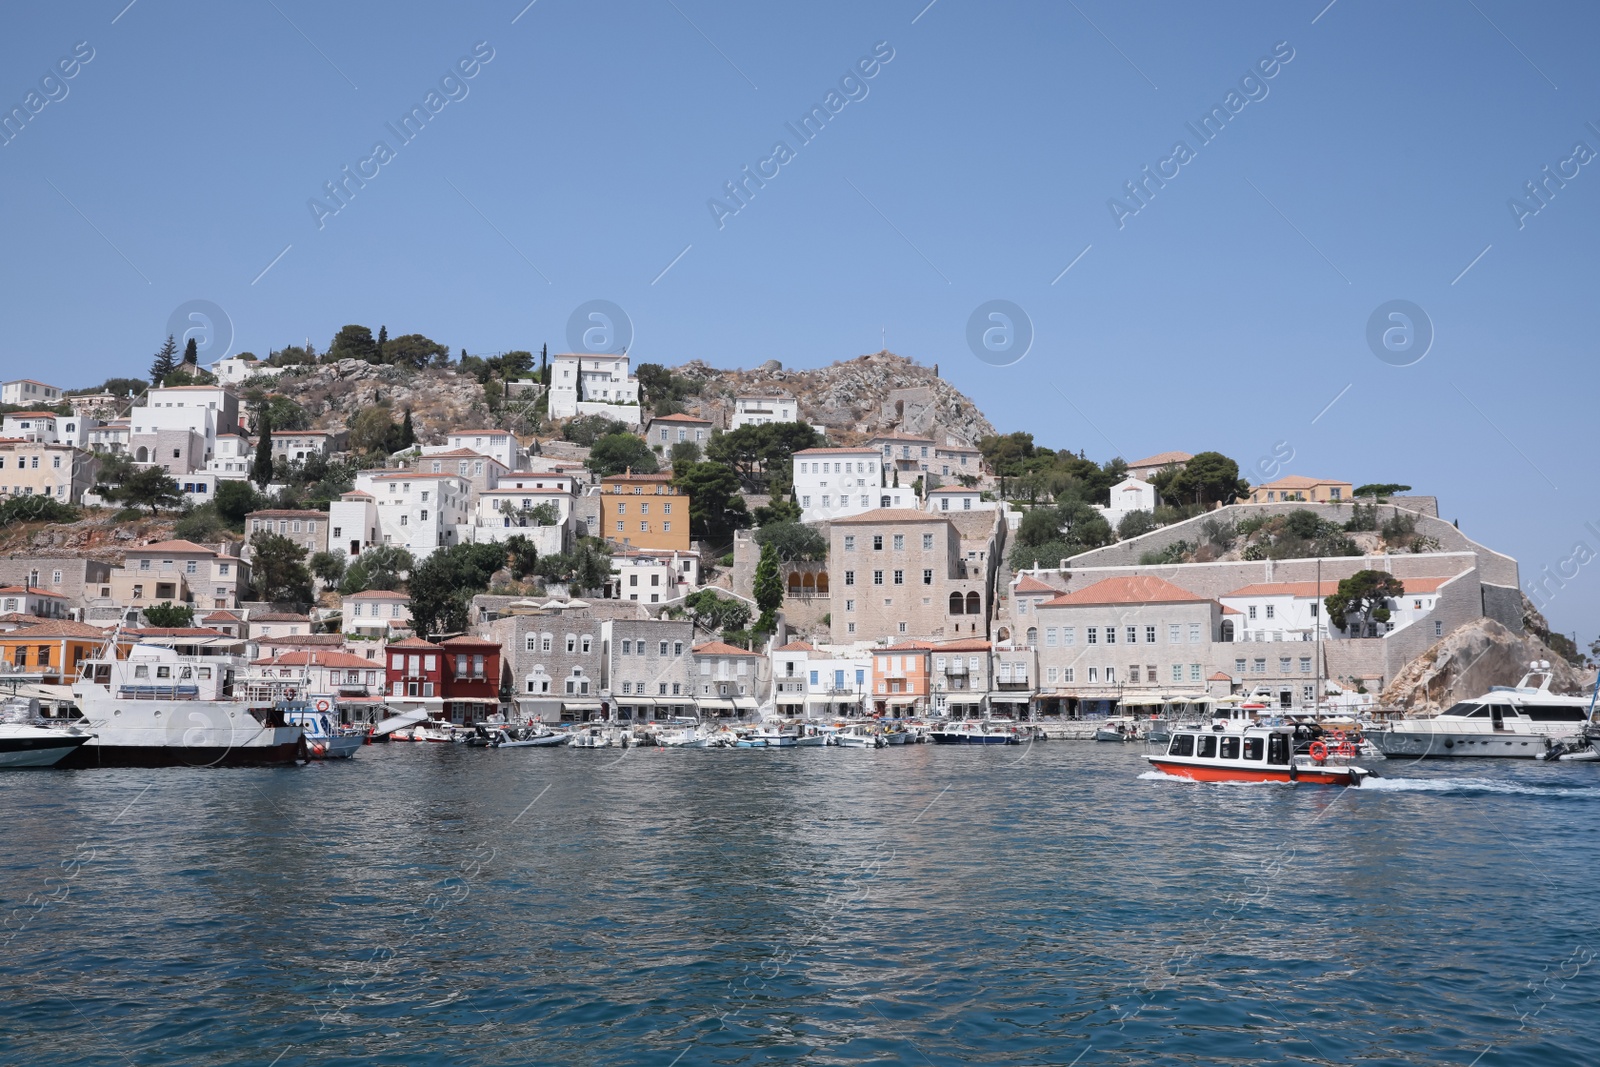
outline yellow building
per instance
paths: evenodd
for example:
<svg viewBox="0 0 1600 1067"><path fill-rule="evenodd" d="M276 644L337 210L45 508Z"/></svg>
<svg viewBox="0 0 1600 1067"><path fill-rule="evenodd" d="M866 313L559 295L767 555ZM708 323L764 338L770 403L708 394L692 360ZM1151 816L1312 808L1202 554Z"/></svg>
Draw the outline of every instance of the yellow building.
<svg viewBox="0 0 1600 1067"><path fill-rule="evenodd" d="M12 671L25 676L40 675L44 684L70 684L77 674L82 661L100 654L109 632L87 624L64 620L52 620L0 634L0 659ZM118 654L124 656L132 638L119 639Z"/></svg>
<svg viewBox="0 0 1600 1067"><path fill-rule="evenodd" d="M1297 501L1325 503L1350 502L1353 498L1353 488L1350 482L1295 475L1289 475L1272 482L1253 487L1249 496L1241 499L1240 503L1271 503L1289 501Z"/></svg>
<svg viewBox="0 0 1600 1067"><path fill-rule="evenodd" d="M93 487L99 460L93 453L80 450L70 445L4 437L0 442L0 498L15 496L47 496L63 503L79 503L85 491Z"/></svg>
<svg viewBox="0 0 1600 1067"><path fill-rule="evenodd" d="M670 474L634 474L630 472L603 478L600 499L601 537L630 547L686 551L689 547L690 498L673 487Z"/></svg>

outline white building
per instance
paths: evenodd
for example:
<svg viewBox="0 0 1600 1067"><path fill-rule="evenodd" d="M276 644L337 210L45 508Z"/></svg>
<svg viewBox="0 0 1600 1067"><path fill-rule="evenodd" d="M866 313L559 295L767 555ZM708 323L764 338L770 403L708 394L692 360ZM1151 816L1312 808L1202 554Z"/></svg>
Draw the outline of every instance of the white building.
<svg viewBox="0 0 1600 1067"><path fill-rule="evenodd" d="M555 420L585 415L597 414L634 426L641 424L638 380L631 376L629 358L624 355L569 354L554 354L551 358L551 382L548 406L549 416Z"/></svg>
<svg viewBox="0 0 1600 1067"><path fill-rule="evenodd" d="M1109 506L1094 505L1114 531L1126 516L1135 512L1153 513L1157 505L1157 492L1150 482L1130 475L1109 489Z"/></svg>
<svg viewBox="0 0 1600 1067"><path fill-rule="evenodd" d="M126 418L119 418L91 428L88 435L88 448L96 452L121 453L129 451L131 427L130 420Z"/></svg>
<svg viewBox="0 0 1600 1067"><path fill-rule="evenodd" d="M918 506L910 486L886 486L882 455L876 448L812 448L793 453L793 473L794 491L802 509L802 522L817 522L857 515L878 508L912 509Z"/></svg>
<svg viewBox="0 0 1600 1067"><path fill-rule="evenodd" d="M397 473L363 472L357 473L355 489L369 494L375 503L382 543L404 547L420 561L438 548L457 543L459 528L469 522L471 502L469 481L454 474L437 474L406 471ZM329 524L335 524L331 507Z"/></svg>
<svg viewBox="0 0 1600 1067"><path fill-rule="evenodd" d="M207 369L221 384L236 384L241 383L258 374L263 373L271 369L252 355L245 354L244 356L235 356L215 361Z"/></svg>
<svg viewBox="0 0 1600 1067"><path fill-rule="evenodd" d="M701 562L699 554L692 551L638 549L612 552L612 598L654 604L675 600L700 589Z"/></svg>
<svg viewBox="0 0 1600 1067"><path fill-rule="evenodd" d="M238 397L228 389L215 385L151 388L145 395L144 404L130 408L131 431L129 447L135 462L164 465L173 474L202 469L215 454L219 435L237 431L239 423ZM198 444L187 441L186 437L199 437Z"/></svg>
<svg viewBox="0 0 1600 1067"><path fill-rule="evenodd" d="M514 536L522 536L532 543L540 556L564 552L570 538L574 498L569 488L521 488L507 483L495 489L479 492L472 505L469 532L462 537L477 543L505 541ZM526 513L547 504L555 510L555 522L541 523Z"/></svg>
<svg viewBox="0 0 1600 1067"><path fill-rule="evenodd" d="M345 634L387 640L411 629L411 613L408 594L395 591L368 590L342 597L341 629Z"/></svg>
<svg viewBox="0 0 1600 1067"><path fill-rule="evenodd" d="M772 651L773 701L780 716L825 719L859 715L863 700L871 693L872 654L864 651L852 654L817 649L804 641L793 641Z"/></svg>
<svg viewBox="0 0 1600 1067"><path fill-rule="evenodd" d="M702 716L734 716L756 712L765 694L771 664L766 656L718 641L712 641L692 648L693 671L690 682Z"/></svg>
<svg viewBox="0 0 1600 1067"><path fill-rule="evenodd" d="M954 511L994 511L1000 504L993 500L983 500L981 492L976 489L954 488L940 488L928 492L924 507L926 511L943 513Z"/></svg>
<svg viewBox="0 0 1600 1067"><path fill-rule="evenodd" d="M1441 588L1454 578L1436 577L1402 577L1404 596L1387 600L1392 617L1385 623L1369 622L1364 630L1353 622L1344 631L1327 621L1322 600L1338 591L1337 580L1324 580L1319 588L1315 581L1256 583L1218 597L1227 612L1222 622L1223 641L1259 643L1313 641L1365 637L1381 637L1420 622L1433 612Z"/></svg>
<svg viewBox="0 0 1600 1067"><path fill-rule="evenodd" d="M384 543L376 500L372 494L364 491L353 490L343 494L339 500L330 502L328 550L340 553L348 566L365 548Z"/></svg>
<svg viewBox="0 0 1600 1067"><path fill-rule="evenodd" d="M467 450L496 460L508 471L527 470L526 455L515 435L503 430L485 429L453 430L446 435L446 444L421 447L421 456L426 457L463 450Z"/></svg>
<svg viewBox="0 0 1600 1067"><path fill-rule="evenodd" d="M781 395L749 395L736 397L729 425L730 430L736 430L745 425L761 425L775 423L798 422L798 403L796 399Z"/></svg>
<svg viewBox="0 0 1600 1067"><path fill-rule="evenodd" d="M36 404L52 406L61 402L63 392L60 388L30 379L6 380L0 387L0 403L12 405L32 405Z"/></svg>
<svg viewBox="0 0 1600 1067"><path fill-rule="evenodd" d="M254 460L254 449L249 439L239 432L220 433L211 458L206 465L206 472L212 474L219 480L243 480L248 479Z"/></svg>

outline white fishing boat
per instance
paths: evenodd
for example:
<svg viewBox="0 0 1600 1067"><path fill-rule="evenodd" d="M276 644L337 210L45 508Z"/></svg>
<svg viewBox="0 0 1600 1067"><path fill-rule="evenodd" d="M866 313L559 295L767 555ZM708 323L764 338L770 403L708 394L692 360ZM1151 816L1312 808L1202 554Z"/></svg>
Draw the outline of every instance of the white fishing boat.
<svg viewBox="0 0 1600 1067"><path fill-rule="evenodd" d="M934 744L985 745L1004 745L1021 743L1013 728L1014 724L1008 720L952 721L936 727L929 732Z"/></svg>
<svg viewBox="0 0 1600 1067"><path fill-rule="evenodd" d="M454 732L450 725L434 720L427 720L407 728L395 729L391 736L393 741L406 741L424 743L452 743L456 740Z"/></svg>
<svg viewBox="0 0 1600 1067"><path fill-rule="evenodd" d="M712 732L709 727L697 725L683 727L673 730L662 730L656 733L656 741L661 747L676 748L705 748L712 747Z"/></svg>
<svg viewBox="0 0 1600 1067"><path fill-rule="evenodd" d="M1495 686L1483 695L1462 701L1433 717L1410 717L1375 726L1366 737L1389 758L1539 758L1551 748L1580 739L1591 721L1592 697L1559 695L1550 691L1553 674L1548 661L1533 661L1517 687Z"/></svg>
<svg viewBox="0 0 1600 1067"><path fill-rule="evenodd" d="M286 722L300 727L305 735L308 758L316 760L349 759L355 756L365 743L364 733L337 727L326 712L313 710L307 705L301 704L285 706L284 717Z"/></svg>
<svg viewBox="0 0 1600 1067"><path fill-rule="evenodd" d="M832 736L838 731L836 727L807 723L801 726L796 742L796 747L824 747L830 745Z"/></svg>
<svg viewBox="0 0 1600 1067"><path fill-rule="evenodd" d="M285 721L281 704L288 692L249 699L237 691L236 681L246 664L242 657L216 654L182 654L174 648L142 643L132 646L125 659L115 658L111 642L98 657L84 661L71 691L84 720L78 726L92 736L56 765L66 767L211 766L286 763L305 758L309 754L302 729Z"/></svg>
<svg viewBox="0 0 1600 1067"><path fill-rule="evenodd" d="M631 742L631 736L621 728L596 722L572 731L569 747L583 749L622 747L628 747Z"/></svg>
<svg viewBox="0 0 1600 1067"><path fill-rule="evenodd" d="M853 748L863 748L886 747L887 742L877 735L875 727L864 723L855 723L841 728L833 735L832 742L836 747Z"/></svg>

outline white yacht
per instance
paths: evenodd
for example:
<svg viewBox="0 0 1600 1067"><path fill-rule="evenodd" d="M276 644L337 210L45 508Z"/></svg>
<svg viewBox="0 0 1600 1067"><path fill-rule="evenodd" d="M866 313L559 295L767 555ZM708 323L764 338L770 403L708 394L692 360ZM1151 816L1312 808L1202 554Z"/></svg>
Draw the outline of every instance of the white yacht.
<svg viewBox="0 0 1600 1067"><path fill-rule="evenodd" d="M285 722L280 700L268 692L253 700L236 691L236 678L245 666L242 657L212 654L184 654L173 648L143 643L132 646L125 659L116 659L110 643L99 657L85 661L71 692L83 717L79 727L94 735L56 765L63 767L99 767L204 766L285 763L305 758L307 750L303 729ZM292 699L292 689L280 695Z"/></svg>
<svg viewBox="0 0 1600 1067"><path fill-rule="evenodd" d="M1559 695L1550 691L1553 674L1548 661L1534 661L1517 687L1494 686L1484 695L1461 701L1436 716L1402 719L1367 730L1366 737L1387 757L1428 758L1494 757L1539 759L1548 748L1581 737L1590 719L1591 697Z"/></svg>

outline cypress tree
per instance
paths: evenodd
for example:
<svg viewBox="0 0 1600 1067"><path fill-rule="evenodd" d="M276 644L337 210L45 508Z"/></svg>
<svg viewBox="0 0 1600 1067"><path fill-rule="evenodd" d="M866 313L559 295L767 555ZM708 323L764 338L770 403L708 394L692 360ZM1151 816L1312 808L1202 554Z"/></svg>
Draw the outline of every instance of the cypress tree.
<svg viewBox="0 0 1600 1067"><path fill-rule="evenodd" d="M187 341L184 352L183 363L192 365L198 370L198 355L197 342L194 337L190 337Z"/></svg>
<svg viewBox="0 0 1600 1067"><path fill-rule="evenodd" d="M416 443L416 437L413 424L411 411L408 407L405 412L401 426L400 443L400 449L408 448Z"/></svg>
<svg viewBox="0 0 1600 1067"><path fill-rule="evenodd" d="M386 325L380 325L380 329L376 341L376 348L377 362L383 364L388 362L385 356L385 349L388 339Z"/></svg>
<svg viewBox="0 0 1600 1067"><path fill-rule="evenodd" d="M773 632L776 628L775 612L782 604L784 592L779 572L777 551L775 543L769 542L763 546L754 577L753 591L761 616L755 629L766 632Z"/></svg>
<svg viewBox="0 0 1600 1067"><path fill-rule="evenodd" d="M273 472L272 435L270 418L264 411L260 420L260 431L250 479L263 489L271 482Z"/></svg>

